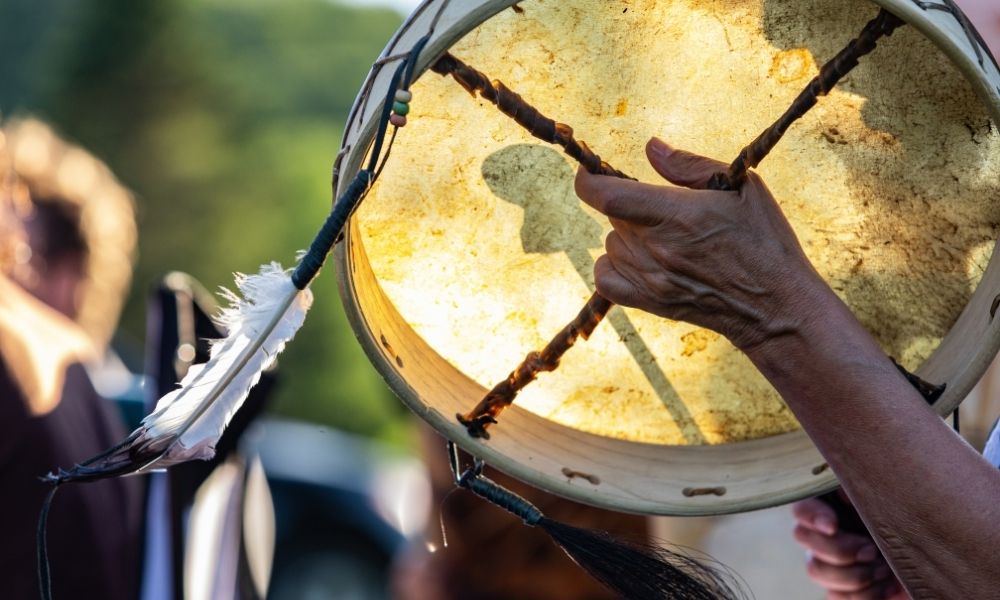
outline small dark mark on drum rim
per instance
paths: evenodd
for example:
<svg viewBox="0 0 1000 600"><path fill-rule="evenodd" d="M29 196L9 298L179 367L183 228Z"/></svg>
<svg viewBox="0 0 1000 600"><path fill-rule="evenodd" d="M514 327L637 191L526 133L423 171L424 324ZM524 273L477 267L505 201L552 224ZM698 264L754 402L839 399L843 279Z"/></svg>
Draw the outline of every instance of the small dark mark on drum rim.
<svg viewBox="0 0 1000 600"><path fill-rule="evenodd" d="M829 466L826 462L822 464L817 466L813 468L811 472L815 476L817 476L828 470Z"/></svg>
<svg viewBox="0 0 1000 600"><path fill-rule="evenodd" d="M1000 293L993 299L990 310L990 318L992 322L1000 305Z"/></svg>
<svg viewBox="0 0 1000 600"><path fill-rule="evenodd" d="M698 488L686 487L682 492L685 497L691 497L711 495L722 496L726 494L726 488L722 486L715 487L704 487Z"/></svg>
<svg viewBox="0 0 1000 600"><path fill-rule="evenodd" d="M600 478L594 475L574 470L564 466L561 471L564 476L571 480L578 478L583 479L594 485L600 485Z"/></svg>

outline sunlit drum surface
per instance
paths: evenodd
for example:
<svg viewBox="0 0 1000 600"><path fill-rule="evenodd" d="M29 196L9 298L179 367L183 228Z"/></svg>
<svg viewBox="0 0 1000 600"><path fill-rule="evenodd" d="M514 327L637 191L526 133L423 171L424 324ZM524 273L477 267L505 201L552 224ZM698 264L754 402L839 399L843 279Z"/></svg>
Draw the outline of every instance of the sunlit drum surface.
<svg viewBox="0 0 1000 600"><path fill-rule="evenodd" d="M890 354L911 370L917 368L945 335L969 299L988 262L1000 222L1000 136L968 84L942 54L913 28L903 28L886 40L829 96L798 123L759 169L795 229L810 260ZM529 351L540 348L573 317L593 290L593 265L611 228L607 220L578 201L572 188L576 166L556 148L534 139L485 100L470 97L455 81L427 72L414 86L410 123L396 141L388 167L358 214L363 245L381 287L407 323L440 355L487 389L504 377ZM534 0L502 12L467 36L450 51L463 61L508 85L547 115L568 124L605 160L645 182L660 182L642 152L649 136L726 162L778 116L827 59L833 56L878 10L868 2ZM569 351L557 372L544 374L520 395L518 405L555 422L592 433L635 441L677 445L715 444L765 437L799 428L791 412L749 361L725 339L711 331L616 307L590 340Z"/></svg>

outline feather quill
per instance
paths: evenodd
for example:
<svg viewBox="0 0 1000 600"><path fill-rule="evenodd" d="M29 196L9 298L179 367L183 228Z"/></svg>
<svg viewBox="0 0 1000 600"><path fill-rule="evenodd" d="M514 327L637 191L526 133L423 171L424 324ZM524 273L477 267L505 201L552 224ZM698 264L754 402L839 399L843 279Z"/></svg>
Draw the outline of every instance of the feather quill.
<svg viewBox="0 0 1000 600"><path fill-rule="evenodd" d="M157 466L166 466L195 459L207 460L214 456L214 445L261 375L273 362L303 323L306 313L312 302L312 294L308 289L299 291L292 283L289 275L277 262L262 267L256 276L236 275L236 283L242 297L224 288L223 296L231 305L222 311L219 321L229 335L212 346L210 360L204 365L193 365L177 389L161 398L154 411L142 421L147 432L136 441L175 439L157 462Z"/></svg>
<svg viewBox="0 0 1000 600"><path fill-rule="evenodd" d="M242 405L252 388L301 326L312 301L311 291L297 289L286 271L277 262L263 266L256 275L235 274L239 294L223 289L223 296L231 305L220 314L219 321L229 335L213 344L209 361L203 365L192 366L178 388L162 397L154 410L130 436L119 445L71 469L50 477L61 481L95 479L165 467L196 459L209 460L215 455L215 446L232 417Z"/></svg>

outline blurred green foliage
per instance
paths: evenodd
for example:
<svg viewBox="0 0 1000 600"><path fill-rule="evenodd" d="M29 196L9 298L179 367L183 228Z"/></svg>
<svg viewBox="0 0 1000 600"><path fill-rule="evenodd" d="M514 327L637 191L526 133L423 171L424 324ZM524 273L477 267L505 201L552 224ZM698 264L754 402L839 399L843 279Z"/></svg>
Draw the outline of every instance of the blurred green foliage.
<svg viewBox="0 0 1000 600"><path fill-rule="evenodd" d="M155 0L5 0L0 5L0 109L5 114L35 114L106 161L121 180L136 193L140 222L140 258L121 329L138 340L144 335L144 296L157 277L173 269L189 272L210 288L232 284L232 271L250 271L274 259L290 266L298 249L305 247L330 208L329 171L339 146L343 122L368 69L402 19L394 11L350 8L320 0ZM364 357L343 315L331 266L313 287L317 300L306 324L281 360L282 383L275 404L277 412L350 430L399 440L406 436L404 412Z"/></svg>

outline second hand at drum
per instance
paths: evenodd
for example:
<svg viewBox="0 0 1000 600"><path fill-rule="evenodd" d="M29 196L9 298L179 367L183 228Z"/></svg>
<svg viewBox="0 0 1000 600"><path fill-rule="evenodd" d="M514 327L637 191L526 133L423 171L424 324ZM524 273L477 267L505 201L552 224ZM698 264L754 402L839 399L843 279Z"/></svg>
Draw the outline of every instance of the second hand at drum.
<svg viewBox="0 0 1000 600"><path fill-rule="evenodd" d="M883 8L844 49L824 65L781 117L742 151L726 172L715 174L709 184L710 189L737 191L744 182L749 169L757 166L781 139L791 124L803 116L845 76L858 65L859 59L874 50L879 39L889 36L905 22ZM493 80L450 54L446 54L430 66L433 71L444 76L451 76L473 95L477 93L513 119L535 137L560 146L590 173L629 179L634 179L605 162L583 142L575 139L572 127L547 117L498 80ZM497 417L514 402L518 393L541 373L555 370L564 354L580 337L587 340L614 304L595 292L574 319L567 325L540 351L533 351L515 368L505 380L497 384L469 413L455 415L472 437L489 439L488 427L498 422Z"/></svg>

